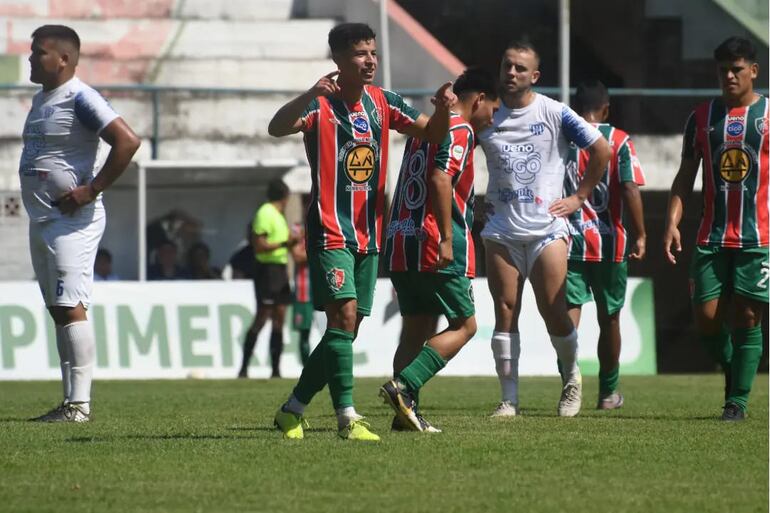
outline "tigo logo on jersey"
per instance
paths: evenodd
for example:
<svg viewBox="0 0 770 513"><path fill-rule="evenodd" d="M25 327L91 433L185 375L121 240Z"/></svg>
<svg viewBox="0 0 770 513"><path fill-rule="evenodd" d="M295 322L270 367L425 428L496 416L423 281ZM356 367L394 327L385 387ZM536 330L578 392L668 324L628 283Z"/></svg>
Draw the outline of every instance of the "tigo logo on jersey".
<svg viewBox="0 0 770 513"><path fill-rule="evenodd" d="M334 268L327 272L326 276L327 282L330 288L333 292L337 292L341 289L345 282L345 273L344 269Z"/></svg>
<svg viewBox="0 0 770 513"><path fill-rule="evenodd" d="M742 181L748 173L751 165L751 159L748 153L743 148L731 148L725 150L720 157L720 175L724 181L736 183Z"/></svg>
<svg viewBox="0 0 770 513"><path fill-rule="evenodd" d="M352 122L353 128L359 133L363 134L368 133L369 129L369 125L366 119L362 117L356 117Z"/></svg>
<svg viewBox="0 0 770 513"><path fill-rule="evenodd" d="M738 120L729 122L726 128L728 135L735 137L740 136L744 130L744 126L742 121Z"/></svg>

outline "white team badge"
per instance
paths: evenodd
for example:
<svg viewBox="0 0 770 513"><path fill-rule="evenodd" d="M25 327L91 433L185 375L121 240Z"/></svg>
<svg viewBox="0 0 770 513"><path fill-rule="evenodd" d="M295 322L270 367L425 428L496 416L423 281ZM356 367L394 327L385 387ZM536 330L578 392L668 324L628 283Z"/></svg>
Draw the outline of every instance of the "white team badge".
<svg viewBox="0 0 770 513"><path fill-rule="evenodd" d="M451 152L454 159L458 161L462 159L464 152L464 148L460 145L455 145L454 147L453 145Z"/></svg>
<svg viewBox="0 0 770 513"><path fill-rule="evenodd" d="M755 120L755 127L757 131L758 132L762 135L764 136L768 131L768 119L764 117Z"/></svg>

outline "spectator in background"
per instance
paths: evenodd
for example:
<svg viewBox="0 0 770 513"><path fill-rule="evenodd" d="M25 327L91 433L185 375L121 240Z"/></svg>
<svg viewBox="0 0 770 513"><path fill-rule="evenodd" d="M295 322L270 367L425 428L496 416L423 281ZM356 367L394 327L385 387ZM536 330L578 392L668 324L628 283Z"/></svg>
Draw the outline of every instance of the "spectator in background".
<svg viewBox="0 0 770 513"><path fill-rule="evenodd" d="M185 274L183 270L177 263L177 247L175 243L169 240L164 240L157 248L155 257L156 263L149 267L147 275L149 280L174 280L185 279Z"/></svg>
<svg viewBox="0 0 770 513"><path fill-rule="evenodd" d="M184 254L196 243L200 241L203 223L188 213L180 209L172 209L161 217L152 220L147 226L148 263L157 262L157 252L162 244L167 241L172 241L176 246L177 250Z"/></svg>
<svg viewBox="0 0 770 513"><path fill-rule="evenodd" d="M187 278L194 280L204 280L221 279L221 270L210 265L210 248L203 242L194 243L187 253Z"/></svg>
<svg viewBox="0 0 770 513"><path fill-rule="evenodd" d="M112 272L112 256L110 252L103 248L101 248L97 251L94 266L94 281L115 281L120 280L119 276Z"/></svg>
<svg viewBox="0 0 770 513"><path fill-rule="evenodd" d="M231 279L246 279L253 280L256 274L257 262L255 256L252 238L252 224L250 221L246 227L246 236L245 241L240 244L240 249L231 256L228 263L231 269Z"/></svg>
<svg viewBox="0 0 770 513"><path fill-rule="evenodd" d="M298 235L290 233L284 214L289 196L289 188L281 179L275 179L268 184L267 195L268 201L260 207L255 216L252 228L255 256L258 263L255 284L257 295L257 311L253 322L245 335L242 365L237 377L244 378L248 377L248 367L259 332L270 318L272 325L270 341L270 350L272 366L272 377L280 377L279 363L283 347L283 329L286 307L292 301L292 297L287 270L289 248L293 247L300 239Z"/></svg>

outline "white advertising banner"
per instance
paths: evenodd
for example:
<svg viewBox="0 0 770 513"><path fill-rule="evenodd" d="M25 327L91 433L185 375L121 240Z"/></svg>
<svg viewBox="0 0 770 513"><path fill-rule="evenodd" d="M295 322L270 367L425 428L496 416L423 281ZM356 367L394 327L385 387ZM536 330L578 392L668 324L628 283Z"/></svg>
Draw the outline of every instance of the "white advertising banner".
<svg viewBox="0 0 770 513"><path fill-rule="evenodd" d="M235 377L240 366L242 338L252 319L255 303L252 282L239 280L227 282L206 281L158 282L99 282L94 284L93 305L88 313L97 339L95 379L144 379L198 377L221 378ZM0 287L0 380L60 379L54 329L35 282L1 282ZM354 345L356 376L386 376L390 374L393 355L399 338L401 320L392 286L388 279L379 279L371 317L365 319ZM654 374L656 370L652 284L650 280L630 278L628 282L626 305L621 314L622 345L621 368L622 374ZM441 373L448 376L496 375L489 342L494 326L494 309L485 278L474 281L478 330L477 335ZM520 324L522 345L520 375L557 375L556 358L544 325L537 311L531 289L528 285L524 293ZM593 302L585 306L579 331L580 361L584 373L597 373L596 343L599 334ZM297 377L301 371L297 339L288 322L284 329L285 351L280 364L283 377ZM264 379L270 375L268 324L259 337L251 368L250 376ZM311 345L316 345L323 331L324 315L318 312L311 333Z"/></svg>

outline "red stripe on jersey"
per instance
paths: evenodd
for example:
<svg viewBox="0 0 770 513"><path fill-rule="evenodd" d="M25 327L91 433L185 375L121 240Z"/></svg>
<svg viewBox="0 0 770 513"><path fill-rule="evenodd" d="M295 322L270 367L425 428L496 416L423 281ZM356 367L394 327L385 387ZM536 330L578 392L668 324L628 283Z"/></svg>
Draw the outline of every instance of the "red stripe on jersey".
<svg viewBox="0 0 770 513"><path fill-rule="evenodd" d="M390 116L388 115L390 107L381 89L377 87L365 86L364 92L374 101L381 128L380 153L380 169L377 196L379 198L384 198L387 175L387 168L389 144ZM378 200L375 207L376 223L376 242L377 250L380 250L383 219L384 213L384 201Z"/></svg>
<svg viewBox="0 0 770 513"><path fill-rule="evenodd" d="M608 187L609 197L608 209L610 210L610 219L614 235L613 262L622 262L625 257L627 234L622 222L623 211L624 207L619 163L620 151L625 144L630 144L630 138L624 131L613 128L611 134L613 153L612 159L610 164L611 168ZM629 151L632 162L632 171L634 183L639 179L644 183L643 176L638 162L634 162L635 158L633 148L629 145Z"/></svg>
<svg viewBox="0 0 770 513"><path fill-rule="evenodd" d="M768 146L769 142L769 136L767 128L762 136L758 158L759 162L759 171L757 185L757 192L755 197L758 237L759 242L761 246L768 246L770 243L770 220L768 219L770 215L770 207L768 195L768 188L770 177L770 158ZM765 121L765 126L768 126L768 106L770 103L766 98L766 107L764 115Z"/></svg>
<svg viewBox="0 0 770 513"><path fill-rule="evenodd" d="M337 249L345 247L345 241L337 215L336 202L337 180L337 162L336 158L337 138L337 121L328 99L324 97L319 97L318 127L317 131L318 143L318 159L317 180L319 191L319 200L318 205L322 228L324 235L324 249Z"/></svg>
<svg viewBox="0 0 770 513"><path fill-rule="evenodd" d="M701 151L702 159L703 183L704 187L703 214L697 236L697 244L707 244L708 242L712 224L714 219L715 187L711 149L709 138L710 116L712 105L714 100L704 103L698 106L695 111L696 127L696 147Z"/></svg>
<svg viewBox="0 0 770 513"><path fill-rule="evenodd" d="M425 236L424 240L419 245L419 256L418 263L419 271L425 271L434 270L438 261L438 242L440 239L440 232L438 227L438 223L432 208L430 208L429 200L430 193L427 194L425 203L420 207L423 211L422 220L423 218L422 226ZM428 147L428 152L426 156L426 166L424 179L426 187L430 187L431 176L437 166L435 161L439 145L431 144ZM449 131L450 143L450 149L454 146L454 132Z"/></svg>
<svg viewBox="0 0 770 513"><path fill-rule="evenodd" d="M728 247L742 247L742 238L743 204L744 194L741 187L727 188L727 216L725 229L722 240L723 246ZM733 143L741 143L745 138L748 128L746 125L749 107L739 107L730 110L724 124L724 140L726 145ZM743 126L740 135L736 136L729 135L728 128L734 121L739 121Z"/></svg>
<svg viewBox="0 0 770 513"><path fill-rule="evenodd" d="M357 249L359 253L366 253L370 238L368 219L368 198L369 192L365 190L355 190L351 192L351 221L354 227L357 244ZM347 105L349 120L353 126L353 120L358 117L366 118L368 131L361 133L355 128L351 129L355 140L371 140L373 136L371 129L371 121L366 114L362 101L358 101L354 106Z"/></svg>
<svg viewBox="0 0 770 513"><path fill-rule="evenodd" d="M310 302L308 283L309 285L309 269L307 264L298 265L296 274L295 291L295 297L297 302Z"/></svg>

